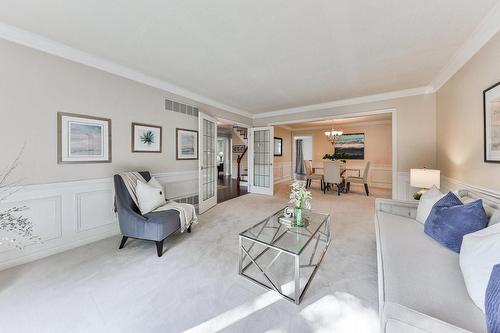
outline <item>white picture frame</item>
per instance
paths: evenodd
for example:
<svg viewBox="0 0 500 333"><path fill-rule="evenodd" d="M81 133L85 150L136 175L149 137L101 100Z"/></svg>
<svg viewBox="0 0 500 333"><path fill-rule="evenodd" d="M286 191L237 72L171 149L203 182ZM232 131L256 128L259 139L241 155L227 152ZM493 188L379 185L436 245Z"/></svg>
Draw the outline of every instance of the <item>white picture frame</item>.
<svg viewBox="0 0 500 333"><path fill-rule="evenodd" d="M157 153L162 153L162 126L151 125L139 123L132 123L132 143L132 152Z"/></svg>
<svg viewBox="0 0 500 333"><path fill-rule="evenodd" d="M198 131L178 128L176 130L176 160L198 160Z"/></svg>
<svg viewBox="0 0 500 333"><path fill-rule="evenodd" d="M70 113L58 112L57 117L58 157L58 164L73 163L109 163L112 161L111 136L111 119L97 117Z"/></svg>

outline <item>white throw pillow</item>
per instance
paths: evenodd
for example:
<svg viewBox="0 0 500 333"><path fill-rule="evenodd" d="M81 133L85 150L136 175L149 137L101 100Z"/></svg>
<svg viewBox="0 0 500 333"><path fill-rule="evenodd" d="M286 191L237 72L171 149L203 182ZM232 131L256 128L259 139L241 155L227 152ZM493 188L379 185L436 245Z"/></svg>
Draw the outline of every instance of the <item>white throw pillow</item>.
<svg viewBox="0 0 500 333"><path fill-rule="evenodd" d="M153 178L147 184L139 181L136 188L136 192L139 208L139 209L143 215L148 213L165 204L165 198L164 194L163 189L159 183Z"/></svg>
<svg viewBox="0 0 500 333"><path fill-rule="evenodd" d="M500 264L500 224L495 224L491 226L473 233L468 234L463 237L459 258L460 262L460 266L469 295L476 305L484 312L485 310L485 294L489 279L494 265Z"/></svg>
<svg viewBox="0 0 500 333"><path fill-rule="evenodd" d="M421 195L419 202L416 215L416 220L421 223L425 223L425 222L431 211L434 204L441 199L445 194L441 193L437 187L433 186L433 187Z"/></svg>
<svg viewBox="0 0 500 333"><path fill-rule="evenodd" d="M163 186L158 182L159 181L155 179L157 178L151 177L148 183L148 185L156 187L160 189L163 189Z"/></svg>

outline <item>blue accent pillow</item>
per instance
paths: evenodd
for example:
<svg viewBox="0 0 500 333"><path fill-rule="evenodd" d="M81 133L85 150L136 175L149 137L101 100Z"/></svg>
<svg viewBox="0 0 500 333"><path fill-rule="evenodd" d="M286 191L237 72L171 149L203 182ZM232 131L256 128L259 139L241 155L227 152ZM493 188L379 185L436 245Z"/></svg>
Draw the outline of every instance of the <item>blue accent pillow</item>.
<svg viewBox="0 0 500 333"><path fill-rule="evenodd" d="M493 268L486 291L485 300L485 311L487 323L488 333L500 333L500 264L496 264Z"/></svg>
<svg viewBox="0 0 500 333"><path fill-rule="evenodd" d="M487 226L487 216L482 204L482 200L477 200L471 203L464 205L456 195L450 192L436 203L435 203L424 225L424 232L442 245L458 253L460 252L463 236L470 233L483 229Z"/></svg>

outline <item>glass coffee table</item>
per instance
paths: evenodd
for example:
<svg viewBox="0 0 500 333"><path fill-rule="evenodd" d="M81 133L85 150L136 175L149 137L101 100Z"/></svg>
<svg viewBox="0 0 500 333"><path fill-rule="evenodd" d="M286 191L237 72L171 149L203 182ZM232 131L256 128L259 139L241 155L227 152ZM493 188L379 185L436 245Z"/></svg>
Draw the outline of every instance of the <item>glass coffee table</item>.
<svg viewBox="0 0 500 333"><path fill-rule="evenodd" d="M330 231L331 215L320 214L306 209L303 213L303 217L306 222L304 227L289 227L279 222L279 217L283 215L283 209L239 234L239 274L262 286L275 291L285 298L295 303L299 304L305 292L309 286L329 246L331 237Z"/></svg>

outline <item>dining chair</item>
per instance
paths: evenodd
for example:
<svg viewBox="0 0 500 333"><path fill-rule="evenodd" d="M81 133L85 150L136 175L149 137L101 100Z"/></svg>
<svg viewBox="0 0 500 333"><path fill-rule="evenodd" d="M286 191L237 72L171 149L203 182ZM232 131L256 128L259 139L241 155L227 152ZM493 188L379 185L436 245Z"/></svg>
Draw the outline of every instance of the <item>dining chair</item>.
<svg viewBox="0 0 500 333"><path fill-rule="evenodd" d="M364 169L363 176L356 177L350 176L346 178L346 182L347 190L348 192L350 189L350 184L352 183L363 184L365 189L366 195L369 196L368 180L368 176L370 167L370 161L368 161Z"/></svg>
<svg viewBox="0 0 500 333"><path fill-rule="evenodd" d="M341 166L339 162L335 161L326 160L322 163L324 163L323 190L324 194L325 192L330 189L330 184L337 186L337 193L339 196L344 186L344 180L341 175Z"/></svg>
<svg viewBox="0 0 500 333"><path fill-rule="evenodd" d="M306 188L310 187L311 185L312 180L320 180L320 188L323 189L323 175L313 173L312 162L311 160L304 160L304 163L306 171Z"/></svg>

